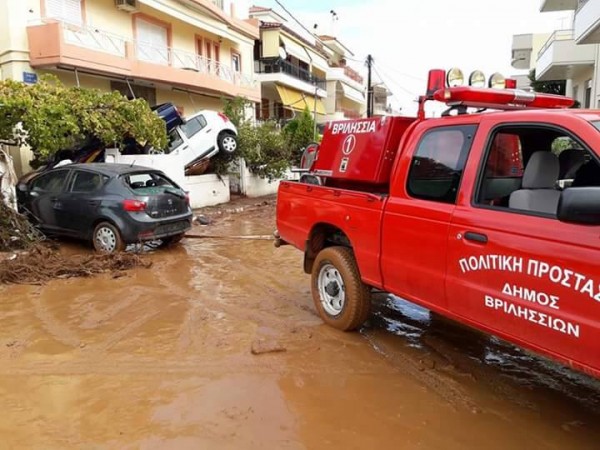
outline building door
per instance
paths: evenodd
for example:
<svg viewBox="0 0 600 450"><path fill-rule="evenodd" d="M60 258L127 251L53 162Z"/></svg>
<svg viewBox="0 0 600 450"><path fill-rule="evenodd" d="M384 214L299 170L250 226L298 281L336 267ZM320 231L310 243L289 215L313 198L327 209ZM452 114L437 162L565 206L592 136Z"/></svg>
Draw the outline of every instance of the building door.
<svg viewBox="0 0 600 450"><path fill-rule="evenodd" d="M149 62L167 65L169 64L168 31L166 27L143 19L138 18L136 21L136 33L137 45L136 47L138 59Z"/></svg>

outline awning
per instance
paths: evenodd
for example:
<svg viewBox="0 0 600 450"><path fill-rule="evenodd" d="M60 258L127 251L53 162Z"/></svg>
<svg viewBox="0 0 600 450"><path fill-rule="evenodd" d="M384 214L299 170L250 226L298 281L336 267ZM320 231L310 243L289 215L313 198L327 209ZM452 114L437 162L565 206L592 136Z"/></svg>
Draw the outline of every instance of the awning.
<svg viewBox="0 0 600 450"><path fill-rule="evenodd" d="M279 85L275 85L278 92L284 107L286 108L293 109L299 111L303 111L307 105L306 101L304 99L304 94L299 91Z"/></svg>
<svg viewBox="0 0 600 450"><path fill-rule="evenodd" d="M363 104L365 103L365 98L364 93L363 93L358 90L353 88L354 87L349 86L344 83L340 82L340 84L342 88L344 96L345 97L355 102Z"/></svg>
<svg viewBox="0 0 600 450"><path fill-rule="evenodd" d="M303 111L307 106L312 115L315 108L315 98L312 96L301 92L294 89L278 85L276 85L276 88L283 104L284 108L292 109L298 111ZM316 110L317 114L325 115L326 114L324 105L321 99L317 97L316 102Z"/></svg>
<svg viewBox="0 0 600 450"><path fill-rule="evenodd" d="M326 113L325 108L323 102L320 98L316 98L316 113L321 115L325 115ZM306 96L305 99L311 114L315 111L315 98L311 96Z"/></svg>
<svg viewBox="0 0 600 450"><path fill-rule="evenodd" d="M286 50L287 54L295 57L305 62L311 62L307 52L304 47L300 44L285 36L281 34L280 38Z"/></svg>
<svg viewBox="0 0 600 450"><path fill-rule="evenodd" d="M313 67L315 67L324 72L328 72L326 71L331 68L330 67L328 63L326 58L311 49L307 49L310 55L311 61L310 61Z"/></svg>

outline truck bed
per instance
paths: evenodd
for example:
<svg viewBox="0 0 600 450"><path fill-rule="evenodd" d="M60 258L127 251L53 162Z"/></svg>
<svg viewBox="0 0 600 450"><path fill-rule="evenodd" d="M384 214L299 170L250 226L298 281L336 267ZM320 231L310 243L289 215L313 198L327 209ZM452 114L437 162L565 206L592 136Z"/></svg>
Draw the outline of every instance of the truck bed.
<svg viewBox="0 0 600 450"><path fill-rule="evenodd" d="M387 198L386 194L376 194L291 181L282 181L279 188L277 203L277 228L282 239L303 251L312 232L320 226L327 225L338 228L346 235L355 252L355 256L363 281L370 286L382 288L382 277L380 267L381 237L382 216Z"/></svg>

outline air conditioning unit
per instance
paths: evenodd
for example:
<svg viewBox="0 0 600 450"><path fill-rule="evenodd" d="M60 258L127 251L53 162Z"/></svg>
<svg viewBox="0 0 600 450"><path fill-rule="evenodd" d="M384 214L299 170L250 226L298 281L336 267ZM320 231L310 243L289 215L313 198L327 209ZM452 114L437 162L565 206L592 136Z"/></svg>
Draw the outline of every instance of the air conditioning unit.
<svg viewBox="0 0 600 450"><path fill-rule="evenodd" d="M137 0L115 0L115 5L117 9L129 12L136 12L138 9Z"/></svg>

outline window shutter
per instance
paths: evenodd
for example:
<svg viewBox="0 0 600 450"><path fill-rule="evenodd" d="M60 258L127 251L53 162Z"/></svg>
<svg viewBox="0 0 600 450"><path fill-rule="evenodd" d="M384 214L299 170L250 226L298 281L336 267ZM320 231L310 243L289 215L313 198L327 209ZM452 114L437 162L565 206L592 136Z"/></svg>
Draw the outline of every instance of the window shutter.
<svg viewBox="0 0 600 450"><path fill-rule="evenodd" d="M81 0L46 0L46 16L49 18L54 18L78 25L82 23L82 17Z"/></svg>

